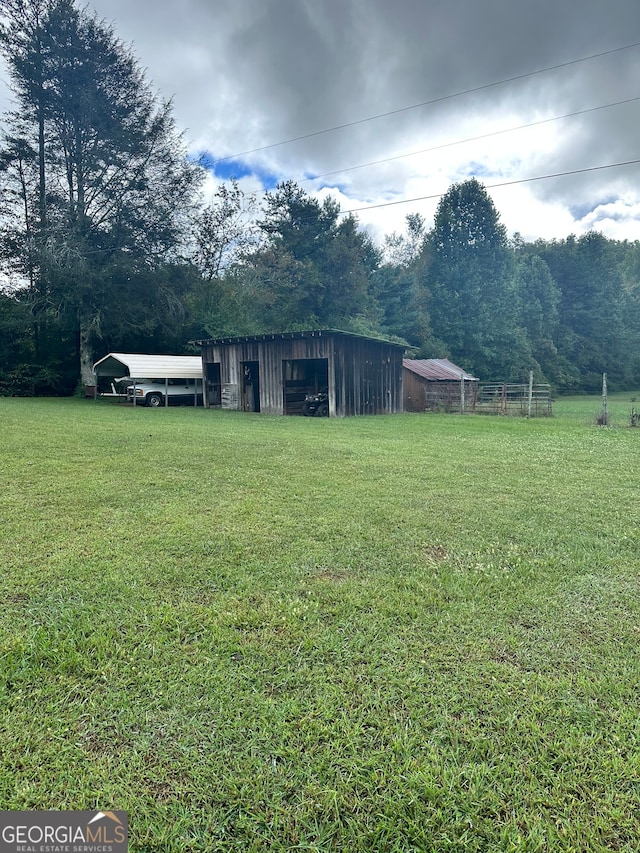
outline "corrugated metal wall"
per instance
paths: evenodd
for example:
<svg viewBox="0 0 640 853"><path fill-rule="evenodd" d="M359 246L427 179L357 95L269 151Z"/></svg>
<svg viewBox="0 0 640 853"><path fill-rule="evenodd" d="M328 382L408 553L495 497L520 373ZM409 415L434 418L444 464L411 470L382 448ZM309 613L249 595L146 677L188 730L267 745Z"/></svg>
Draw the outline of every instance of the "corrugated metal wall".
<svg viewBox="0 0 640 853"><path fill-rule="evenodd" d="M402 349L384 342L328 333L319 333L314 336L300 338L280 336L242 341L203 343L202 352L204 363L219 363L221 386L236 384L242 390L242 363L247 362L259 362L260 412L272 414L284 414L284 376L283 363L288 360L309 359L327 359L328 368L330 416L338 416L402 412Z"/></svg>

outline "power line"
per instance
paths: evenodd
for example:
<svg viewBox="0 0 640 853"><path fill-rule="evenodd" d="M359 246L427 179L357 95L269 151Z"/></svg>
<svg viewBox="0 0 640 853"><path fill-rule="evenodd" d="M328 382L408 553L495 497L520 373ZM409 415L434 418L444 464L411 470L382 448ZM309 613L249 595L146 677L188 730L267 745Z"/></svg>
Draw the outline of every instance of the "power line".
<svg viewBox="0 0 640 853"><path fill-rule="evenodd" d="M211 165L235 159L284 145L352 127L372 121L449 100L466 95L481 92L502 85L563 68L594 59L614 54L640 46L640 41L616 48L596 53L508 78L435 98L416 104L334 126L305 134L238 153L219 158L213 161Z"/></svg>
<svg viewBox="0 0 640 853"><path fill-rule="evenodd" d="M410 157L443 149L470 142L478 141L503 134L534 127L549 123L614 107L640 101L640 96L614 102L544 119L459 140L452 141L427 148L418 150L344 168L321 173L309 178L300 179L297 183L308 183L321 178L344 173L371 166L379 165Z"/></svg>
<svg viewBox="0 0 640 853"><path fill-rule="evenodd" d="M484 183L484 188L488 190L503 187L549 179L604 170L608 169L640 164L640 159L633 160L584 168L551 174L513 180L488 185ZM340 211L341 215L354 213L392 206L442 198L447 192L443 192L425 196L382 203Z"/></svg>

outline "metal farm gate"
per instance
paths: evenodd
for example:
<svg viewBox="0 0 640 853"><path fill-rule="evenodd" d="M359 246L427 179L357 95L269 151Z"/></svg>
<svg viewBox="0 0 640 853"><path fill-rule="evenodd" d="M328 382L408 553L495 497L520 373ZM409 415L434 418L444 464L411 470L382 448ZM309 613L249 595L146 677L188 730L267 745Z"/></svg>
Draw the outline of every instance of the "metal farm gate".
<svg viewBox="0 0 640 853"><path fill-rule="evenodd" d="M479 414L498 414L531 417L552 416L552 405L551 386L547 384L540 384L482 383L479 387L472 411Z"/></svg>

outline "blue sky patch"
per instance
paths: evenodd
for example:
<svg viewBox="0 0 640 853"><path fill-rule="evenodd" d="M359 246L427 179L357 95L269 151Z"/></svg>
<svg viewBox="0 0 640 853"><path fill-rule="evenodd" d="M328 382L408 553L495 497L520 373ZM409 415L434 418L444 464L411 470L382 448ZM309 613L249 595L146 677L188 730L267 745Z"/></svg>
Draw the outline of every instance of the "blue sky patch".
<svg viewBox="0 0 640 853"><path fill-rule="evenodd" d="M320 191L324 189L335 190L343 194L344 195L348 195L350 188L347 184L334 181L322 181L320 178L317 186L314 191Z"/></svg>
<svg viewBox="0 0 640 853"><path fill-rule="evenodd" d="M590 202L579 204L569 205L569 210L571 214L576 221L580 221L585 218L588 214L592 213L600 206L615 202L616 198L613 196L609 196L594 202Z"/></svg>
<svg viewBox="0 0 640 853"><path fill-rule="evenodd" d="M481 163L472 161L459 169L460 173L471 177L475 177L480 179L485 178L497 177L500 174Z"/></svg>
<svg viewBox="0 0 640 853"><path fill-rule="evenodd" d="M238 180L242 178L252 176L258 179L265 190L270 190L276 187L280 179L277 175L265 169L259 168L239 159L228 159L216 160L214 156L208 152L202 152L197 159L199 163L221 181Z"/></svg>

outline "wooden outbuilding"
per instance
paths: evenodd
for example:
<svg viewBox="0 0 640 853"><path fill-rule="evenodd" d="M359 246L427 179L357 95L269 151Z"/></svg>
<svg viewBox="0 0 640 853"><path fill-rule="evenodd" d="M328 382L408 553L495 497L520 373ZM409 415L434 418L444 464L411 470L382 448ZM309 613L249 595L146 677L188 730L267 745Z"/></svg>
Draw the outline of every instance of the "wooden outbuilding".
<svg viewBox="0 0 640 853"><path fill-rule="evenodd" d="M403 386L404 410L410 412L439 411L471 411L477 397L479 381L478 379L446 359L403 359Z"/></svg>
<svg viewBox="0 0 640 853"><path fill-rule="evenodd" d="M205 379L205 406L282 415L301 414L306 395L327 392L329 415L338 417L354 415L399 413L403 411L402 382L402 360L404 345L336 330L316 330L207 340L200 341Z"/></svg>

